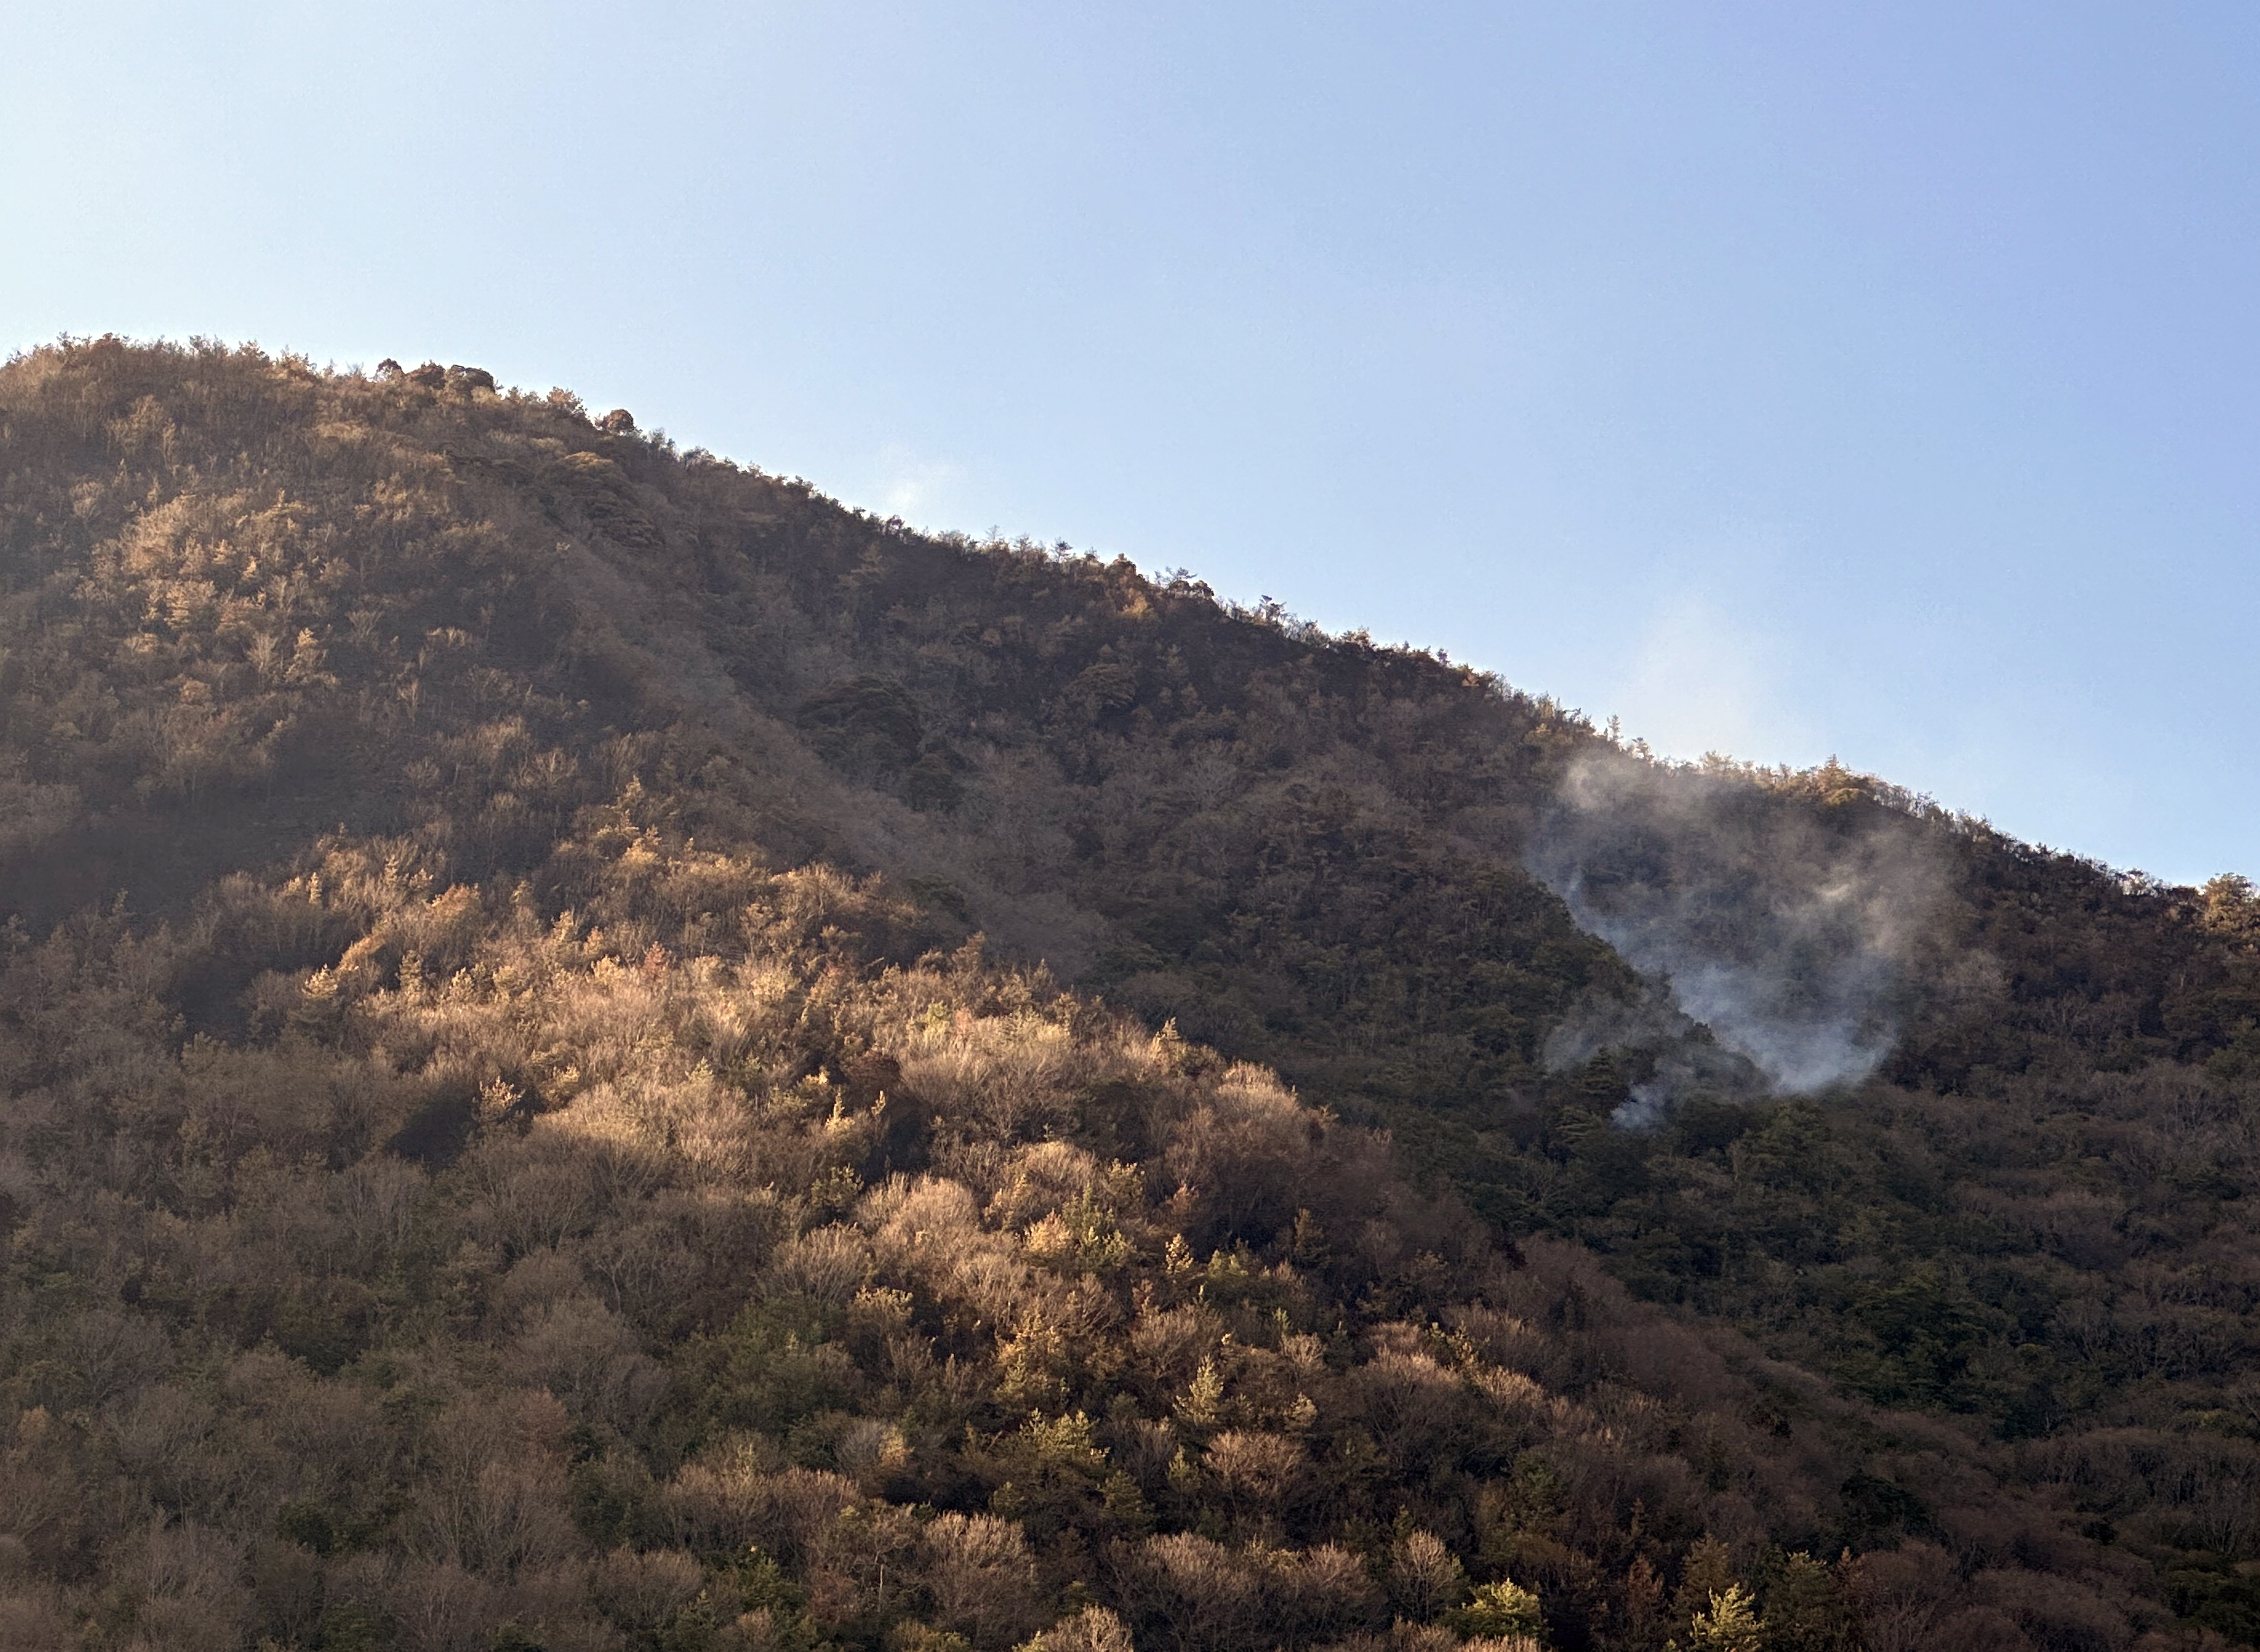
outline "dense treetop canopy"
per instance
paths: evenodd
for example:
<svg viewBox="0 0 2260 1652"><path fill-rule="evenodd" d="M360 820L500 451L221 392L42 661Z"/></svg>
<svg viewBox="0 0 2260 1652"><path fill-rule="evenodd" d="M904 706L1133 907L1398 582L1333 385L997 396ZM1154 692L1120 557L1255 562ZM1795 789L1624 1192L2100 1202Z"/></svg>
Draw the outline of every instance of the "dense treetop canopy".
<svg viewBox="0 0 2260 1652"><path fill-rule="evenodd" d="M2253 1386L2260 903L2240 878L2170 890L2016 842L1860 775L1669 767L1480 674L1058 547L933 538L465 367L339 375L250 350L65 340L0 372L0 1647L790 1648L1446 1651L1451 1647L2108 1648L2260 1641L2260 1389Z"/></svg>

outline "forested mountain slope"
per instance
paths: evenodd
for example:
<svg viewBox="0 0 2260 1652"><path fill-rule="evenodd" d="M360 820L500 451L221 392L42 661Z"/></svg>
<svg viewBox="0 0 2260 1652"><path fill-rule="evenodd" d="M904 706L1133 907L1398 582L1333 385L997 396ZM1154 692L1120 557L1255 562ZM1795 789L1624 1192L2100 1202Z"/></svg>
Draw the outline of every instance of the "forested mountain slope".
<svg viewBox="0 0 2260 1652"><path fill-rule="evenodd" d="M2240 880L2170 890L2015 843L1848 772L1674 771L1476 673L1058 549L932 539L466 368L336 375L254 352L100 341L39 350L0 371L0 1645L397 1647L1163 1648L1737 1645L1736 1613L1763 1614L1774 1648L2260 1643L2260 1388L2250 1384L2260 911Z"/></svg>

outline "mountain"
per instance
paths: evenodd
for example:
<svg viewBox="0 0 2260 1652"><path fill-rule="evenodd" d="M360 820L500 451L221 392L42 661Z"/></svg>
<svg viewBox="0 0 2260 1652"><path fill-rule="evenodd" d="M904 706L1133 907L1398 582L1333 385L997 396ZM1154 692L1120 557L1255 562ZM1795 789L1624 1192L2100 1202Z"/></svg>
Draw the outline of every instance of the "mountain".
<svg viewBox="0 0 2260 1652"><path fill-rule="evenodd" d="M1667 763L1478 672L1060 547L928 536L469 368L340 373L250 349L65 340L0 368L0 1647L862 1648L928 1652L1735 1647L2079 1648L2260 1644L2260 1389L2254 1370L2260 904L2241 877L2178 890L2021 843L1863 775Z"/></svg>

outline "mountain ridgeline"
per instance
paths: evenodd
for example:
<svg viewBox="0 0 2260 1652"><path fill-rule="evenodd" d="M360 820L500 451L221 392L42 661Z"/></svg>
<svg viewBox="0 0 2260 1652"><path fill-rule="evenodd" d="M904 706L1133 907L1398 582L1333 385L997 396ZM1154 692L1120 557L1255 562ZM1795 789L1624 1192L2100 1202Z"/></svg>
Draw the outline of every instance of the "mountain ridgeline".
<svg viewBox="0 0 2260 1652"><path fill-rule="evenodd" d="M1434 1652L2194 1648L2260 1642L2259 900L2241 877L2178 890L2027 845L1851 771L1666 765L1478 672L1062 547L929 536L468 368L334 372L250 349L63 340L0 370L0 1648L933 1652Z"/></svg>

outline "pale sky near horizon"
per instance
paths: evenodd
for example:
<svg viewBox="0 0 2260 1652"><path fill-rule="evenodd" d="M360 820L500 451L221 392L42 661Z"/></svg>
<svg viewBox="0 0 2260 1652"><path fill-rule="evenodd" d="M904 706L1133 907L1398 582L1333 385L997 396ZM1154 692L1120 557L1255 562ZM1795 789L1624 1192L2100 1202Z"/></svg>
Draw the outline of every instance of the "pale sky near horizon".
<svg viewBox="0 0 2260 1652"><path fill-rule="evenodd" d="M1808 764L1832 754L2029 838L2180 881L2260 866L2260 10L2224 4L0 4L0 351L68 333L242 338L340 364L435 358L630 407L647 426L926 526L1023 533L1194 571L1232 597L1273 597L1321 624L1442 648L1674 752Z"/></svg>

